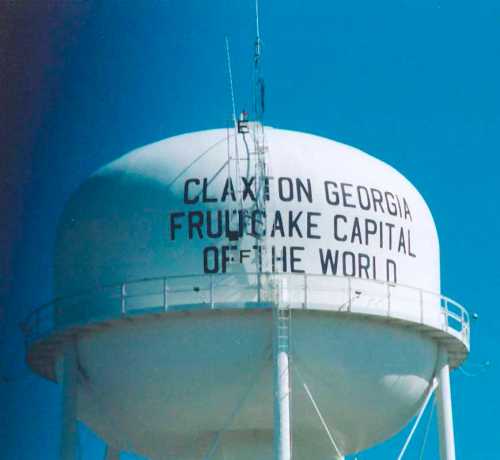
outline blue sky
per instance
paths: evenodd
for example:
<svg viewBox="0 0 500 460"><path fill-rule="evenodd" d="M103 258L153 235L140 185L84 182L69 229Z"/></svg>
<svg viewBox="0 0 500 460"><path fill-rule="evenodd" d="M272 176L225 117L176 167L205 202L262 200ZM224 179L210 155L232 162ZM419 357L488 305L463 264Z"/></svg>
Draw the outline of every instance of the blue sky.
<svg viewBox="0 0 500 460"><path fill-rule="evenodd" d="M442 291L481 317L473 324L472 352L462 371L455 371L452 377L458 458L473 460L498 459L496 440L499 403L497 386L500 377L495 289L499 282L500 207L497 198L500 139L500 3L493 1L402 0L396 1L307 2L261 1L261 26L267 99L267 123L276 127L311 132L356 146L394 166L414 183L431 207L441 239ZM225 66L224 34L230 37L238 109L249 107L254 34L253 1L124 1L64 3L52 6L6 7L7 33L2 41L10 50L2 76L10 111L6 111L5 169L0 174L5 212L2 240L2 312L0 369L7 382L0 383L0 454L8 460L57 459L59 388L29 373L22 365L22 338L16 325L31 309L52 297L51 265L55 227L66 200L82 181L96 169L133 148L183 132L226 126L231 113ZM404 440L401 436L358 457L369 460L394 458ZM85 431L84 459L99 458L100 445ZM431 430L425 458L437 458L436 429ZM423 425L407 458L417 460Z"/></svg>

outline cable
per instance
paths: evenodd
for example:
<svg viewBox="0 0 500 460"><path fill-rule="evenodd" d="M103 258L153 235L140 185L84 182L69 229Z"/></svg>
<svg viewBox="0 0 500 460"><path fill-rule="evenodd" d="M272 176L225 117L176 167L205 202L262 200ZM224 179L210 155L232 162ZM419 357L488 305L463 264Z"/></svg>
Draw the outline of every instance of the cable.
<svg viewBox="0 0 500 460"><path fill-rule="evenodd" d="M426 427L422 444L419 456L419 460L423 460L424 453L427 440L430 429L430 427L435 408L436 402L436 401L435 397L434 397Z"/></svg>
<svg viewBox="0 0 500 460"><path fill-rule="evenodd" d="M482 366L479 371L474 373L467 371L461 366L458 367L458 369L461 373L467 377L477 377L481 375L486 372L488 367L489 367L489 364Z"/></svg>
<svg viewBox="0 0 500 460"><path fill-rule="evenodd" d="M260 43L260 35L259 16L259 4L258 0L256 0L255 4L256 18L256 33L257 39Z"/></svg>
<svg viewBox="0 0 500 460"><path fill-rule="evenodd" d="M226 61L227 66L231 97L232 107L233 123L236 128L237 123L236 114L236 106L234 92L232 73L230 54L229 41L227 34L225 37L226 56L227 62Z"/></svg>
<svg viewBox="0 0 500 460"><path fill-rule="evenodd" d="M437 380L438 379L434 378L430 386L424 402L418 414L414 424L400 453L398 457L398 460L402 459L418 425L425 410L438 384Z"/></svg>
<svg viewBox="0 0 500 460"><path fill-rule="evenodd" d="M341 457L344 455L340 451L334 439L318 406L312 394L304 380L297 366L295 364L293 366L297 373L307 394L318 416L323 427L327 434L331 444L334 449L337 456Z"/></svg>
<svg viewBox="0 0 500 460"><path fill-rule="evenodd" d="M219 446L222 434L228 429L234 420L236 416L241 410L256 384L260 380L263 370L269 365L269 353L265 353L265 357L263 366L257 368L257 371L251 381L249 386L241 398L237 403L233 411L228 418L220 430L215 434L211 445L208 451L204 457L203 456L204 460L210 460L217 450ZM265 350L268 349L267 345Z"/></svg>
<svg viewBox="0 0 500 460"><path fill-rule="evenodd" d="M220 144L224 142L226 142L226 138L223 139L219 141L218 141L209 147L192 161L182 170L177 175L168 185L169 186L166 187L171 188L174 183L181 177L196 163L201 159L209 152Z"/></svg>

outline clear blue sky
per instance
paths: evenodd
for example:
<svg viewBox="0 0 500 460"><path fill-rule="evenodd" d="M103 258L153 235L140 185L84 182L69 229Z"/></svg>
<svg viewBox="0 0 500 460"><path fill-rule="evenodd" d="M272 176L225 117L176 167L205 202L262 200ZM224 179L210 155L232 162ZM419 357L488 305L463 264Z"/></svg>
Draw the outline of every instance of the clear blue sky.
<svg viewBox="0 0 500 460"><path fill-rule="evenodd" d="M500 322L496 316L499 279L500 208L498 201L500 138L500 3L495 0L413 0L333 2L261 1L261 30L264 42L264 71L267 84L267 123L277 127L311 132L354 145L393 165L416 185L432 209L440 235L443 291L481 316L473 326L472 352L463 369L474 378L456 370L452 378L458 459L474 460L499 459L497 440ZM37 2L3 6L1 44L7 51L2 69L4 167L0 170L2 205L2 315L0 368L6 382L0 384L0 457L10 460L57 459L59 388L27 372L23 366L22 338L16 326L30 309L52 297L51 263L56 222L70 193L95 169L133 148L183 132L226 126L230 113L225 65L224 34L230 35L238 109L248 107L254 34L253 1L253 0L60 2L49 7ZM379 460L396 457L402 436L359 456L360 460ZM98 458L99 446L87 432L83 460ZM437 458L436 431L432 428L426 458ZM422 426L407 459L417 459ZM480 363L491 361L486 373Z"/></svg>

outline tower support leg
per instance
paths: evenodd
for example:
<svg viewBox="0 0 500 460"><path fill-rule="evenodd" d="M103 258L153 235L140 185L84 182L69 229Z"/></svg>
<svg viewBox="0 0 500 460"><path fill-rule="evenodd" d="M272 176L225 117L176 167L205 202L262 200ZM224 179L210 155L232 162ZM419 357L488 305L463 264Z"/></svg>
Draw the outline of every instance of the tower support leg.
<svg viewBox="0 0 500 460"><path fill-rule="evenodd" d="M288 352L280 351L275 358L275 427L274 431L275 435L275 460L291 460L290 419L289 367Z"/></svg>
<svg viewBox="0 0 500 460"><path fill-rule="evenodd" d="M78 436L77 413L77 369L76 352L73 341L66 344L60 365L59 374L59 380L62 386L61 430L60 451L60 456L61 460L77 460L78 456Z"/></svg>
<svg viewBox="0 0 500 460"><path fill-rule="evenodd" d="M440 448L440 460L456 460L453 422L450 377L450 372L448 356L448 352L444 346L440 346L438 360L437 376L438 382L437 393L436 397L438 413L438 421Z"/></svg>
<svg viewBox="0 0 500 460"><path fill-rule="evenodd" d="M273 309L273 347L274 381L274 456L275 460L291 460L290 410L290 394L289 351L289 310L286 304L286 298L283 298L283 286L278 287L279 295L275 306Z"/></svg>

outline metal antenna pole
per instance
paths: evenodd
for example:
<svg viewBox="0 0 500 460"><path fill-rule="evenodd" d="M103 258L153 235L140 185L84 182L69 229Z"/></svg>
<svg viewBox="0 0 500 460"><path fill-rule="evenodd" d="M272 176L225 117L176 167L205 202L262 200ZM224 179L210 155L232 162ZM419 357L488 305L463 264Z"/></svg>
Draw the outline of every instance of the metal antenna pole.
<svg viewBox="0 0 500 460"><path fill-rule="evenodd" d="M440 451L440 460L456 460L455 449L453 422L451 397L450 372L447 348L441 345L439 349L437 373L438 384L437 393L438 425L439 429Z"/></svg>
<svg viewBox="0 0 500 460"><path fill-rule="evenodd" d="M72 340L66 344L60 365L59 372L59 380L62 385L61 431L60 454L61 460L78 460L78 452L77 447L78 443L77 416L77 365L75 345Z"/></svg>
<svg viewBox="0 0 500 460"><path fill-rule="evenodd" d="M253 101L255 116L255 122L253 125L253 131L255 179L256 200L254 206L254 210L258 217L259 223L256 229L256 245L260 248L259 257L256 259L257 263L257 272L262 273L269 269L267 261L266 222L266 202L268 199L268 177L267 150L263 119L265 107L264 96L264 80L262 76L261 56L262 44L260 36L259 15L259 5L258 0L255 1L256 22L256 35L254 55L253 84Z"/></svg>
<svg viewBox="0 0 500 460"><path fill-rule="evenodd" d="M275 305L273 309L273 341L274 387L274 456L275 460L291 460L290 400L289 344L290 318L286 280L283 280L276 288L277 292Z"/></svg>
<svg viewBox="0 0 500 460"><path fill-rule="evenodd" d="M274 396L274 460L291 460L290 391L289 351L290 315L286 279L282 279L277 282L273 281L274 300L273 317L273 358L274 380L273 384ZM254 58L254 102L255 122L253 126L256 201L253 209L258 213L260 222L256 235L256 245L261 249L257 261L257 270L259 278L259 293L260 289L260 276L268 269L267 258L267 241L266 208L268 180L267 150L263 118L265 109L265 88L262 73L261 58L262 46L259 21L259 2L256 0L255 4L256 20L256 36Z"/></svg>

